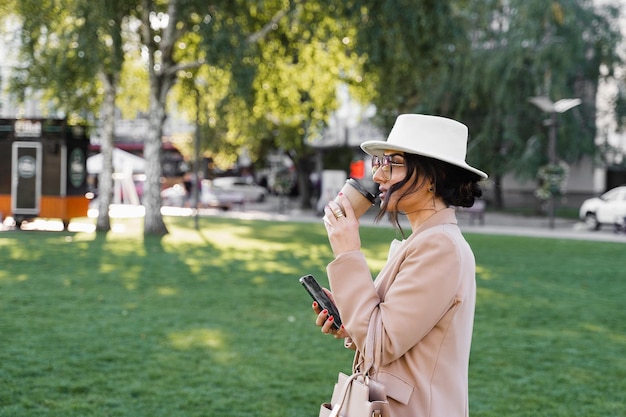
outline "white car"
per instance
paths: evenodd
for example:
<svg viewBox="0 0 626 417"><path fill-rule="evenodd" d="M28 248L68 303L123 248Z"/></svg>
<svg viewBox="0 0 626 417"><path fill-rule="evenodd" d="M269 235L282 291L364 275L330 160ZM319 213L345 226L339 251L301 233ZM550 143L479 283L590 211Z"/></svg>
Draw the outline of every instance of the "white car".
<svg viewBox="0 0 626 417"><path fill-rule="evenodd" d="M174 184L173 186L165 189L161 191L162 206L184 207L187 197L187 193L184 186L181 184Z"/></svg>
<svg viewBox="0 0 626 417"><path fill-rule="evenodd" d="M201 185L201 189L200 202L203 207L207 207L220 208L224 210L228 210L235 206L243 207L245 199L242 193L233 191L223 190L215 186L208 180L202 180Z"/></svg>
<svg viewBox="0 0 626 417"><path fill-rule="evenodd" d="M623 228L626 217L626 186L620 186L610 190L598 197L589 199L584 201L580 208L579 215L581 220L584 220L590 230L597 230L603 225L618 225Z"/></svg>
<svg viewBox="0 0 626 417"><path fill-rule="evenodd" d="M222 190L227 191L237 192L243 195L246 202L261 202L265 200L268 194L268 190L265 188L255 183L253 177L219 177L212 180L213 186Z"/></svg>

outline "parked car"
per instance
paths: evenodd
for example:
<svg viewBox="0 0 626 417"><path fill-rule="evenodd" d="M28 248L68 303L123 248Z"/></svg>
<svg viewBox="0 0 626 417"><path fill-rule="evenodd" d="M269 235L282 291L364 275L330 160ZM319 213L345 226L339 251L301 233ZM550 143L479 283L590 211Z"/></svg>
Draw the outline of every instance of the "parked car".
<svg viewBox="0 0 626 417"><path fill-rule="evenodd" d="M201 189L200 202L203 207L209 207L220 208L224 210L228 210L235 206L241 206L245 203L245 198L243 194L237 191L226 190L215 186L210 180L202 180L201 185Z"/></svg>
<svg viewBox="0 0 626 417"><path fill-rule="evenodd" d="M184 186L181 184L174 184L173 186L163 189L161 192L162 205L166 206L179 207L183 207L187 198L187 193Z"/></svg>
<svg viewBox="0 0 626 417"><path fill-rule="evenodd" d="M209 180L202 180L199 197L199 207L206 208L219 208L224 210L228 210L237 205L242 206L245 201L244 195L242 193L235 191L224 190L214 186ZM192 193L189 193L182 184L177 183L170 187L164 189L161 193L162 203L165 206L180 207L191 207L195 205Z"/></svg>
<svg viewBox="0 0 626 417"><path fill-rule="evenodd" d="M603 225L611 225L615 227L624 227L624 223L626 216L626 186L619 186L606 192L599 197L588 199L583 202L580 208L579 215L581 220L584 220L587 226L591 230L598 230Z"/></svg>
<svg viewBox="0 0 626 417"><path fill-rule="evenodd" d="M268 190L265 188L257 184L252 177L220 177L213 179L213 186L224 191L238 192L243 195L246 202L261 202L265 200L268 194Z"/></svg>

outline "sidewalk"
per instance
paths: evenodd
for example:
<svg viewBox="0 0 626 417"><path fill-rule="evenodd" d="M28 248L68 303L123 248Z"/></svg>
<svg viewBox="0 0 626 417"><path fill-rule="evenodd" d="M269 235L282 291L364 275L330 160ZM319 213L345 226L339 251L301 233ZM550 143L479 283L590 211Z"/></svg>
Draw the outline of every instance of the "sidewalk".
<svg viewBox="0 0 626 417"><path fill-rule="evenodd" d="M575 220L558 218L554 218L554 229L549 228L549 219L545 217L514 215L495 212L485 212L484 225L477 221L471 222L468 213L458 212L457 216L458 222L463 232L469 233L503 235L537 237L626 243L626 233L616 234L609 226L597 231L588 231L584 224ZM261 219L283 221L321 222L321 215L315 213L311 210L302 210L297 208L295 202L281 203L274 197L263 203L248 204L242 211L233 211L222 213L221 215L234 218ZM374 218L377 212L375 206L361 218L361 224L376 225ZM387 220L383 219L377 226L384 227L392 227ZM206 211L203 215L209 215Z"/></svg>
<svg viewBox="0 0 626 417"><path fill-rule="evenodd" d="M554 229L549 228L549 219L545 217L513 215L496 212L485 212L484 225L477 221L471 223L469 213L459 212L457 216L459 225L464 233L503 235L551 238L626 243L626 233L615 234L611 227L606 227L598 231L590 231L586 229L584 224L575 220L558 218L554 219ZM283 200L271 195L264 203L250 203L241 208L225 211L218 209L199 209L198 216L218 216L230 218L283 221L315 222L322 224L322 215L310 210L302 210L297 207L297 202ZM111 215L115 217L143 217L143 206L111 206ZM63 230L63 224L59 221L39 219L30 225L32 230ZM377 208L373 206L361 219L362 224L381 227L392 227L386 218L379 223L375 223L374 218L377 212ZM168 216L193 216L195 212L189 208L163 207L162 214ZM94 230L94 224L71 222L69 231L78 232L89 232ZM4 227L0 222L0 230L11 230L13 227ZM90 216L95 223L96 212L90 212ZM408 223L401 220L401 224L408 227Z"/></svg>
<svg viewBox="0 0 626 417"><path fill-rule="evenodd" d="M549 228L549 218L506 214L495 212L486 212L485 217L485 225L480 225L476 223L472 226L462 212L458 216L459 224L464 232L473 233L519 236L539 237L612 242L626 243L626 233L616 234L609 226L597 231L589 231L584 223L570 219L554 218L554 228Z"/></svg>

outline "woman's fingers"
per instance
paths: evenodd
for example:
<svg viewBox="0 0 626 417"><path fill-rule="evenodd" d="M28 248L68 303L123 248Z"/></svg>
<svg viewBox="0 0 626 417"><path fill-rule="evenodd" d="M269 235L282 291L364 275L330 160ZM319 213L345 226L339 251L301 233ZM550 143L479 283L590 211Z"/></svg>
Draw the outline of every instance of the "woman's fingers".
<svg viewBox="0 0 626 417"><path fill-rule="evenodd" d="M325 308L324 310L320 311L316 319L316 325L322 327L324 326L327 321L328 317L328 312Z"/></svg>
<svg viewBox="0 0 626 417"><path fill-rule="evenodd" d="M338 331L334 326L334 317L328 315L328 311L325 309L322 310L318 303L314 301L312 304L313 311L317 314L316 321L316 325L320 327L322 332L327 334L331 334L335 336L335 338L343 338L347 337L347 333L342 325Z"/></svg>

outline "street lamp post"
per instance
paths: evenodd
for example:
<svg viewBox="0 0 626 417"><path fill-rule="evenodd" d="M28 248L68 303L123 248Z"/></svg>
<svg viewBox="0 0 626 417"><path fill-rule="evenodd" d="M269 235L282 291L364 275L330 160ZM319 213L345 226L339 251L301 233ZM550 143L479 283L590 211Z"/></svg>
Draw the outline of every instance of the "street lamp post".
<svg viewBox="0 0 626 417"><path fill-rule="evenodd" d="M195 120L195 130L193 139L194 145L194 152L192 168L192 196L194 203L194 221L195 229L199 231L199 213L201 205L200 201L201 197L201 182L202 178L200 174L201 168L201 159L200 155L201 141L201 107L203 106L202 91L206 90L206 81L196 73L193 74L193 88L195 95L195 105L196 109Z"/></svg>
<svg viewBox="0 0 626 417"><path fill-rule="evenodd" d="M199 230L199 208L200 190L201 188L199 172L200 166L199 153L201 136L200 121L200 103L201 105L200 91L196 86L195 90L196 98L196 114L194 142L194 150L193 173L192 178L196 181L192 181L193 190L192 192L194 204L194 222L195 230Z"/></svg>
<svg viewBox="0 0 626 417"><path fill-rule="evenodd" d="M547 97L544 96L530 97L529 101L543 111L549 114L550 118L545 122L549 127L549 132L548 155L550 164L555 166L558 162L557 151L556 129L557 125L557 114L563 113L581 104L581 99L577 98L567 99L563 99L553 102ZM548 201L549 226L552 230L554 227L555 207L554 196L551 192Z"/></svg>

